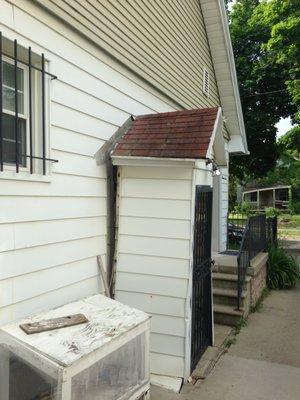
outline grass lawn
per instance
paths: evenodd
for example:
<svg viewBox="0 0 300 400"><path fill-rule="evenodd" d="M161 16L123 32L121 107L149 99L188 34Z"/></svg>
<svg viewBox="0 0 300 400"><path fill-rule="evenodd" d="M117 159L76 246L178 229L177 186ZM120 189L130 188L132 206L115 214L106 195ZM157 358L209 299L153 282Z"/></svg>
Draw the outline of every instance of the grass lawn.
<svg viewBox="0 0 300 400"><path fill-rule="evenodd" d="M278 232L280 237L300 237L300 214L294 215L285 214L281 214L278 218Z"/></svg>
<svg viewBox="0 0 300 400"><path fill-rule="evenodd" d="M294 237L296 238L300 238L300 214L292 215L283 213L278 216L278 233L280 238L286 238L284 237L290 238ZM235 225L240 227L244 227L247 219L244 214L230 213L229 217L229 221Z"/></svg>

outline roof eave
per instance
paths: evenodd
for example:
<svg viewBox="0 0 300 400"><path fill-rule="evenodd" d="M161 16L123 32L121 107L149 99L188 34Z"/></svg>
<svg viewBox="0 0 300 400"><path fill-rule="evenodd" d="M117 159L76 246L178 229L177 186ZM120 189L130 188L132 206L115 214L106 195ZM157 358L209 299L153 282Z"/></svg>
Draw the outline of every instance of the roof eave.
<svg viewBox="0 0 300 400"><path fill-rule="evenodd" d="M238 151L245 154L248 154L247 140L246 135L242 110L237 78L234 58L225 5L223 0L200 0L202 10L215 71L223 111L226 121L227 128L231 137L236 136L241 136L240 147ZM229 152L231 152L230 143L229 144Z"/></svg>
<svg viewBox="0 0 300 400"><path fill-rule="evenodd" d="M120 166L158 166L156 167L164 166L173 167L171 166L188 167L193 167L199 159L178 158L156 157L131 156L118 156L112 155L111 157L113 165Z"/></svg>

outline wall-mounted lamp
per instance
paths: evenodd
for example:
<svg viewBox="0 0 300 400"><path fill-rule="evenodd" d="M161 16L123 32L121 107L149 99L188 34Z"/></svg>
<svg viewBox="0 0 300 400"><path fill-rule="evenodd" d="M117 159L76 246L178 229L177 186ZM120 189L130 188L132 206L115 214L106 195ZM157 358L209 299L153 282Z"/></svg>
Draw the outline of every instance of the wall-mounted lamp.
<svg viewBox="0 0 300 400"><path fill-rule="evenodd" d="M211 171L213 176L220 176L221 174L220 169L219 171L217 163L214 160L208 159L206 161L206 165L212 164L212 171Z"/></svg>

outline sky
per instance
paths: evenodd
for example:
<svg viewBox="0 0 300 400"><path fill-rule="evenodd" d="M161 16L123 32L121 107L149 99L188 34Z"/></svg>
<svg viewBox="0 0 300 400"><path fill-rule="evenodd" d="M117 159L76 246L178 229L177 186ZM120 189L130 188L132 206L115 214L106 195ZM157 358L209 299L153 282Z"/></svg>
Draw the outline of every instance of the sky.
<svg viewBox="0 0 300 400"><path fill-rule="evenodd" d="M292 128L291 119L292 118L281 118L281 120L275 125L277 128L278 129L277 134L277 139L283 135L290 129Z"/></svg>

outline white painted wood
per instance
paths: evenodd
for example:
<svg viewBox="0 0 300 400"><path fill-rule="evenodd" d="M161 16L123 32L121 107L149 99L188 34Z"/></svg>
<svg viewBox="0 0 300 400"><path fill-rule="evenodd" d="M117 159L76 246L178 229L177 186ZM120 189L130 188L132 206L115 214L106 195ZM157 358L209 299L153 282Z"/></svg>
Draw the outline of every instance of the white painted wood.
<svg viewBox="0 0 300 400"><path fill-rule="evenodd" d="M153 256L149 256L134 254L127 254L119 253L118 258L118 271L122 272L128 272L142 274L149 274L149 270L152 275L156 275L161 276L182 278L189 279L189 260L178 259L174 258L161 257Z"/></svg>
<svg viewBox="0 0 300 400"><path fill-rule="evenodd" d="M130 167L124 166L122 169L122 174L123 178L157 179L182 180L192 180L192 172L191 168L186 168L172 167L168 168L154 167L140 167L138 168L134 167Z"/></svg>
<svg viewBox="0 0 300 400"><path fill-rule="evenodd" d="M3 325L15 320L26 317L26 316L46 310L50 303L54 307L58 307L72 301L89 296L91 294L103 293L103 288L100 287L99 282L99 277L96 276L64 287L47 292L33 298L20 302L11 305L0 309L0 325Z"/></svg>
<svg viewBox="0 0 300 400"><path fill-rule="evenodd" d="M34 193L35 196L40 196L47 197L56 196L71 197L75 196L84 197L82 196L91 197L102 197L106 196L106 183L105 179L99 178L80 176L74 176L66 174L60 174L56 173L51 183L35 182L30 182L20 181L16 182L9 180L3 182L0 186L0 196L30 196Z"/></svg>
<svg viewBox="0 0 300 400"><path fill-rule="evenodd" d="M120 219L120 234L125 234L137 236L141 236L160 237L164 238L185 239L189 239L190 235L190 222L183 220L159 219L150 218L122 217Z"/></svg>
<svg viewBox="0 0 300 400"><path fill-rule="evenodd" d="M0 223L8 223L26 221L33 221L85 217L94 217L106 215L106 198L92 198L80 197L76 198L60 197L48 197L20 196L16 197L12 196L4 196L0 198L0 209L5 210L5 214L0 212Z"/></svg>
<svg viewBox="0 0 300 400"><path fill-rule="evenodd" d="M168 257L172 258L185 259L189 259L189 241L184 239L171 239L142 236L119 235L119 249L120 253L135 254L141 254L153 256Z"/></svg>
<svg viewBox="0 0 300 400"><path fill-rule="evenodd" d="M186 307L188 292L190 268L191 217L192 173L192 168L173 166L171 167L165 166L125 166L119 167L120 175L119 208L120 212L118 224L119 230L118 241L116 287L116 298L130 305L139 304L140 308L152 315L150 348L151 352L151 373L164 374L171 376L184 376L183 368L185 356L186 328ZM162 362L159 367L154 361L158 356ZM176 365L170 367L170 355Z"/></svg>
<svg viewBox="0 0 300 400"><path fill-rule="evenodd" d="M0 281L0 307L3 307L8 305L12 303L13 301L13 293L14 289L13 285L13 281L12 279L8 279L6 280Z"/></svg>
<svg viewBox="0 0 300 400"><path fill-rule="evenodd" d="M162 315L174 316L181 317L185 317L185 299L176 297L168 297L164 295L151 294L145 293L141 293L133 291L122 291L120 288L118 291L118 300L133 307L137 305L146 312L150 314L156 313L160 313ZM133 289L136 290L136 288Z"/></svg>
<svg viewBox="0 0 300 400"><path fill-rule="evenodd" d="M161 387L168 390L171 390L176 393L179 393L183 383L183 380L180 378L176 378L167 376L152 374L150 376L151 384L157 386Z"/></svg>
<svg viewBox="0 0 300 400"><path fill-rule="evenodd" d="M164 296L181 298L185 299L187 290L187 280L175 278L168 278L159 276L134 274L121 272L117 272L118 290L122 290L127 291L141 293L164 295Z"/></svg>
<svg viewBox="0 0 300 400"><path fill-rule="evenodd" d="M104 236L97 236L95 237L73 240L27 248L4 252L0 253L0 280L21 275L28 273L45 269L72 262L94 256L95 257L99 254L105 254L106 250L106 241Z"/></svg>
<svg viewBox="0 0 300 400"><path fill-rule="evenodd" d="M3 326L1 330L21 342L25 345L34 348L36 352L40 353L48 357L53 361L60 365L67 366L73 366L76 361L85 358L92 353L101 348L105 351L112 346L107 345L114 342L116 338L148 321L149 316L142 312L124 305L106 297L101 295L96 295L64 306L28 317L20 321ZM61 316L74 314L75 312L84 314L87 318L89 322L85 324L57 330L55 332L47 331L34 335L27 335L23 330L19 329L19 325L25 323L31 323L47 319L57 318ZM77 346L77 350L70 351L70 344ZM131 338L136 337L131 332ZM142 331L146 330L144 325Z"/></svg>
<svg viewBox="0 0 300 400"><path fill-rule="evenodd" d="M55 150L51 153L55 159L59 159L59 163L54 164L52 170L54 174L56 172L61 174L91 177L98 178L106 178L106 172L104 166L100 166L96 164L95 158L80 154L68 153L64 151L59 150Z"/></svg>
<svg viewBox="0 0 300 400"><path fill-rule="evenodd" d="M148 198L170 199L191 200L191 192L190 182L181 180L176 181L175 179L171 180L157 179L156 180L150 179L132 179L124 178L122 181L121 196L128 197L141 198L139 197Z"/></svg>
<svg viewBox="0 0 300 400"><path fill-rule="evenodd" d="M150 350L155 353L165 354L170 355L181 357L185 357L185 342L184 338L175 336L160 334L152 333L151 339Z"/></svg>
<svg viewBox="0 0 300 400"><path fill-rule="evenodd" d="M98 276L98 272L96 260L96 257L91 257L86 259L73 262L48 269L19 276L13 279L14 296L12 303L17 303L43 294L62 287L71 285L93 277Z"/></svg>
<svg viewBox="0 0 300 400"><path fill-rule="evenodd" d="M75 154L83 155L93 157L95 153L95 149L99 149L103 145L105 141L96 137L91 136L83 133L79 133L76 131L69 130L52 125L51 131L52 133L52 145L53 149Z"/></svg>
<svg viewBox="0 0 300 400"><path fill-rule="evenodd" d="M71 399L71 391L72 377L87 369L118 349L141 335L145 337L145 347L138 349L144 353L139 360L144 364L145 372L144 379L139 388L138 395L142 394L141 389L147 390L149 386L149 374L147 353L149 349L148 333L150 328L148 315L142 312L124 305L104 296L96 295L65 305L61 307L28 317L20 321L3 326L0 331L1 342L27 362L38 368L41 373L48 373L58 381L58 392L61 400ZM18 327L23 323L33 323L42 320L56 318L60 316L70 315L77 312L84 314L87 318L87 323L53 331L47 331L32 335L28 335ZM0 371L6 373L1 375L7 378L8 363L7 357L3 357L0 366ZM3 385L2 392L7 395L8 385Z"/></svg>
<svg viewBox="0 0 300 400"><path fill-rule="evenodd" d="M174 110L178 107L173 102L70 28L62 21L54 17L31 1L25 0L20 2L0 0L0 29L5 37L11 40L17 39L20 46L29 47L37 54L45 53L49 70L59 78L50 82L49 116L50 156L58 159L59 163L49 166L50 174L40 179L34 176L4 172L1 176L0 195L0 322L6 322L50 306L58 306L66 302L103 290L100 284L95 262L96 256L101 254L105 265L106 242L106 168L97 165L94 155L97 151L130 114L141 114Z"/></svg>
<svg viewBox="0 0 300 400"><path fill-rule="evenodd" d="M153 353L153 351L150 355L150 359L151 373L152 373L174 377L179 377L183 376L184 372L184 362L183 358L174 356L163 355L158 353Z"/></svg>
<svg viewBox="0 0 300 400"><path fill-rule="evenodd" d="M162 334L163 334L185 338L185 322L183 318L176 317L172 316L160 315L156 314L152 314L151 323L151 331L155 333Z"/></svg>
<svg viewBox="0 0 300 400"><path fill-rule="evenodd" d="M45 245L49 243L55 243L100 235L106 235L106 217L101 217L79 218L71 219L40 221L29 222L10 224L0 224L0 235L3 235L3 240L0 247L2 251Z"/></svg>
<svg viewBox="0 0 300 400"><path fill-rule="evenodd" d="M190 216L190 201L169 200L153 199L147 199L139 198L141 199L131 198L123 198L120 207L120 215L123 216L146 217L161 218L186 219L188 220Z"/></svg>

